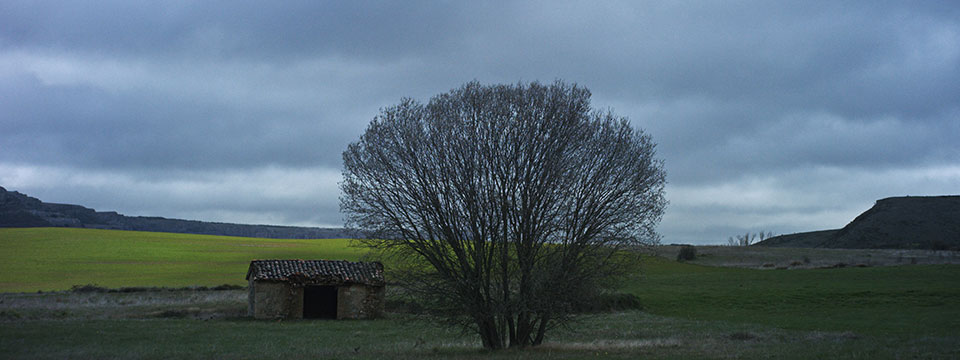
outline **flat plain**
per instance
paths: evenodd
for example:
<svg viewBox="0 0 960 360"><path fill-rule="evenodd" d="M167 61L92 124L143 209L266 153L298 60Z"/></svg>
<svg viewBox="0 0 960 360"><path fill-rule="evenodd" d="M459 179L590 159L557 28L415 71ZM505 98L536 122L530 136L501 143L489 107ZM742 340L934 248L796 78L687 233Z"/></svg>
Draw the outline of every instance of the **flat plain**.
<svg viewBox="0 0 960 360"><path fill-rule="evenodd" d="M302 240L298 239L268 239L130 231L65 228L0 228L0 245L3 249L0 259L0 292L31 292L69 289L74 285L95 284L106 287L155 286L179 287L188 286L210 286L224 284L245 285L244 277L251 259L339 259L356 261L364 250L353 246L349 239Z"/></svg>
<svg viewBox="0 0 960 360"><path fill-rule="evenodd" d="M940 264L868 265L846 260L850 253L798 251L794 254L750 255L759 266L725 267L696 264L700 261L733 261L747 250L732 248L713 252L705 246L700 252L707 255L691 263L675 262L672 248L662 247L660 256L645 256L641 273L630 279L620 291L637 296L642 309L581 314L575 323L548 334L548 343L533 349L483 352L475 336L438 325L427 315L394 310L385 319L361 321L256 321L245 318L246 296L244 290L146 289L124 292L69 290L73 285L94 284L108 288L241 285L249 260L259 258L359 259L364 249L350 246L351 240L281 240L76 229L0 229L0 292L0 346L6 358L354 358L770 358L959 358L960 346L960 265ZM827 264L845 261L851 266L763 267L781 257L792 259L799 256Z"/></svg>

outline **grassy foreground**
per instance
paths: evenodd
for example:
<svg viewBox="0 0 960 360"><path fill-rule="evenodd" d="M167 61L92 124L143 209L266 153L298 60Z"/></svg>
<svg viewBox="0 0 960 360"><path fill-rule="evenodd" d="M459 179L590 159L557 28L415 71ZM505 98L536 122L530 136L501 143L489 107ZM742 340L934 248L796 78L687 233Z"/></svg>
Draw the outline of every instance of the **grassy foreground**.
<svg viewBox="0 0 960 360"><path fill-rule="evenodd" d="M573 359L596 358L616 359L765 358L800 359L834 359L957 358L956 337L886 337L863 335L850 332L825 332L786 330L756 325L676 319L631 311L585 316L573 328L555 330L546 343L536 348L493 352L482 350L476 336L460 334L409 315L396 315L376 321L309 321L271 322L236 319L208 321L181 319L51 320L6 324L0 329L0 348L4 349L4 358L19 359L101 358L190 359L232 358L239 359L425 359Z"/></svg>
<svg viewBox="0 0 960 360"><path fill-rule="evenodd" d="M772 326L726 321L691 320L633 311L581 315L571 326L553 331L544 345L531 349L494 352L483 351L476 336L441 327L428 316L391 313L385 319L362 321L256 321L241 316L245 311L245 291L162 290L138 292L57 292L0 294L0 347L3 351L2 358L21 359L70 358L265 358L269 359L330 358L393 358L408 359L431 358L533 359L606 358L794 358L798 359L859 358L957 358L957 335L872 335L849 331L813 331L782 329Z"/></svg>
<svg viewBox="0 0 960 360"><path fill-rule="evenodd" d="M642 275L629 281L622 290L640 297L644 311L583 315L573 327L549 333L549 344L535 350L491 353L481 351L474 335L461 336L407 314L392 314L389 318L375 321L315 321L267 322L244 319L245 293L238 291L232 296L210 298L212 293L87 294L45 291L68 289L73 285L93 283L109 287L241 284L251 258L357 259L364 250L349 246L350 240L281 240L75 229L0 229L0 292L28 291L34 294L0 294L0 348L8 358L115 358L212 358L342 358L358 356L362 358L573 358L596 357L619 358L737 358L960 358L960 265L918 265L786 270L765 270L703 266L652 257L645 260Z"/></svg>
<svg viewBox="0 0 960 360"><path fill-rule="evenodd" d="M476 336L437 326L431 317L391 313L385 319L362 321L255 321L241 316L245 310L245 290L210 291L166 290L128 293L106 292L60 292L0 294L0 346L4 358L42 359L47 358L249 358L285 359L314 358L393 358L410 359L429 358L536 359L599 358L800 358L957 358L957 335L871 335L848 331L833 332L780 329L772 326L726 321L704 321L661 316L635 311L581 315L571 326L553 331L544 345L531 349L494 352L483 351Z"/></svg>

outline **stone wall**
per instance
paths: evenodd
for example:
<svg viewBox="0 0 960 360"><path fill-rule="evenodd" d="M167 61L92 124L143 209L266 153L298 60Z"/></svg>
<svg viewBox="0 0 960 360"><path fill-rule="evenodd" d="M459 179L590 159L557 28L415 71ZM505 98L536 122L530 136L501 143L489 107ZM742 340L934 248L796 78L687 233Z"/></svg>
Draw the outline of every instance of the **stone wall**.
<svg viewBox="0 0 960 360"><path fill-rule="evenodd" d="M303 291L302 287L294 287L287 283L279 282L257 281L250 281L250 294L251 298L248 307L248 311L254 318L263 319L286 318L303 318Z"/></svg>
<svg viewBox="0 0 960 360"><path fill-rule="evenodd" d="M278 318L295 319L303 318L303 287L283 282L261 281L249 280L248 314L258 319L274 319ZM370 286L357 284L338 286L337 299L337 319L366 319L382 317L384 310L384 298L385 288L381 286Z"/></svg>
<svg viewBox="0 0 960 360"><path fill-rule="evenodd" d="M381 317L384 310L384 287L378 287L356 284L346 286L341 286L338 290L338 298L337 319L365 319Z"/></svg>

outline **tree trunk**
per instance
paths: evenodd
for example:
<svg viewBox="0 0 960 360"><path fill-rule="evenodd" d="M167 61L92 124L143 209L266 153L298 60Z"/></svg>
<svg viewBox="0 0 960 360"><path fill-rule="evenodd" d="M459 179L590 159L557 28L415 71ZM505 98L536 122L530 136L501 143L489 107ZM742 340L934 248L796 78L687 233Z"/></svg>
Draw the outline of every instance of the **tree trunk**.
<svg viewBox="0 0 960 360"><path fill-rule="evenodd" d="M542 344L548 323L550 320L550 315L546 313L540 321L536 337L533 342L534 346Z"/></svg>
<svg viewBox="0 0 960 360"><path fill-rule="evenodd" d="M482 319L477 321L478 331L481 337L484 348L494 350L503 348L504 346L503 340L497 328L496 323L493 319Z"/></svg>
<svg viewBox="0 0 960 360"><path fill-rule="evenodd" d="M530 335L529 327L530 328L529 320L527 316L527 312L522 311L518 313L517 322L517 326L516 337L515 341L511 341L510 347L524 347L529 345Z"/></svg>

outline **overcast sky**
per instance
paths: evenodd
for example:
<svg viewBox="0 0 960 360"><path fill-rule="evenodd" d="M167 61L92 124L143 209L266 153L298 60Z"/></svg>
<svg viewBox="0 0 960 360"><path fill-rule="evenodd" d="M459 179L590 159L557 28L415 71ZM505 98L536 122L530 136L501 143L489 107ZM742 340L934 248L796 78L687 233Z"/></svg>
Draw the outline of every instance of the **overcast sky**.
<svg viewBox="0 0 960 360"><path fill-rule="evenodd" d="M379 110L409 96L423 101L474 79L486 84L564 80L590 88L594 108L612 110L653 136L668 173L668 207L660 228L665 243L720 243L743 231L786 233L842 227L878 199L892 196L960 194L960 3L953 1L788 1L479 2L250 1L93 2L1 0L0 5L0 185L50 202L71 203L128 214L242 223L342 226L338 197L342 150L359 136Z"/></svg>

